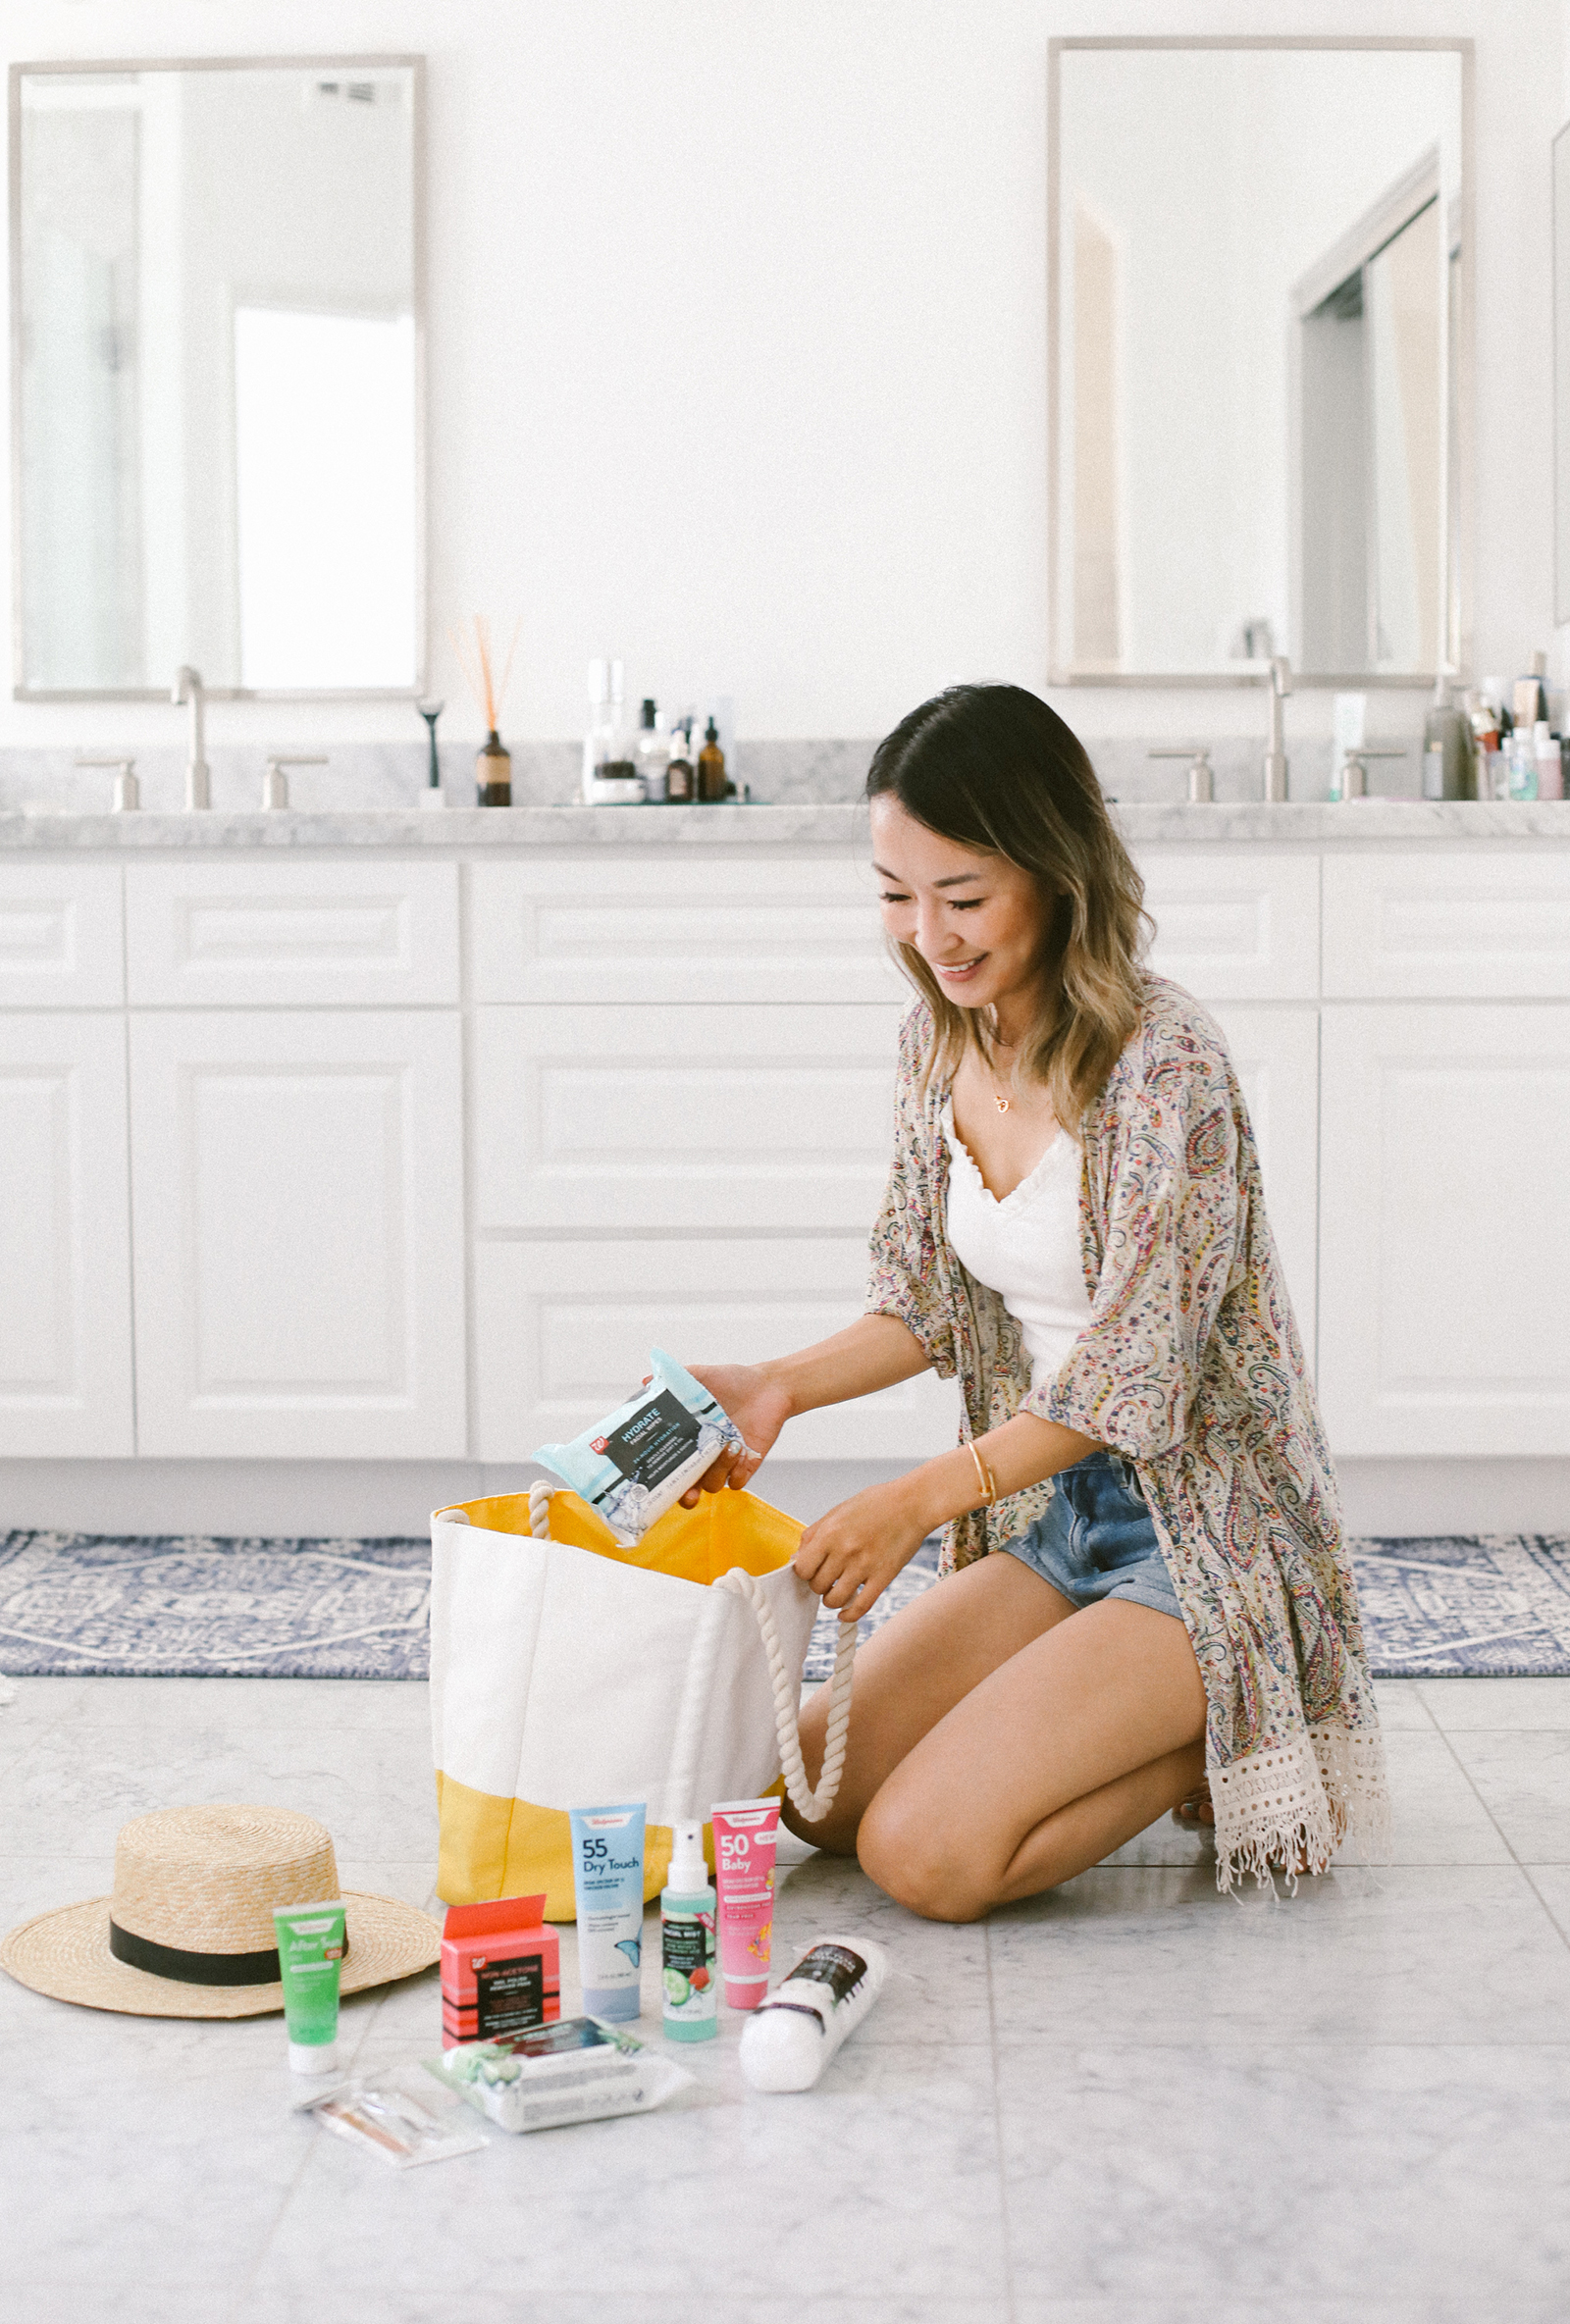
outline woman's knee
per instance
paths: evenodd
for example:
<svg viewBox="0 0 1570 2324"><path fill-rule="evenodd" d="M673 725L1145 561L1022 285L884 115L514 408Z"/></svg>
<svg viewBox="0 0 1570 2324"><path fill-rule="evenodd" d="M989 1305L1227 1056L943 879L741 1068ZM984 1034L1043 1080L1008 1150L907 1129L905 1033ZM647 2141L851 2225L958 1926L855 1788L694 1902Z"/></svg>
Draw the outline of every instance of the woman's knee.
<svg viewBox="0 0 1570 2324"><path fill-rule="evenodd" d="M890 1896L917 1916L956 1925L981 1919L997 1900L996 1887L983 1867L967 1858L965 1848L918 1800L888 1795L888 1786L873 1799L861 1820L856 1850L864 1872Z"/></svg>
<svg viewBox="0 0 1570 2324"><path fill-rule="evenodd" d="M810 1822L802 1818L787 1797L782 1803L781 1821L785 1828L808 1844L827 1854L844 1857L856 1856L858 1847L859 1820L854 1814L831 1809L827 1816L816 1822Z"/></svg>

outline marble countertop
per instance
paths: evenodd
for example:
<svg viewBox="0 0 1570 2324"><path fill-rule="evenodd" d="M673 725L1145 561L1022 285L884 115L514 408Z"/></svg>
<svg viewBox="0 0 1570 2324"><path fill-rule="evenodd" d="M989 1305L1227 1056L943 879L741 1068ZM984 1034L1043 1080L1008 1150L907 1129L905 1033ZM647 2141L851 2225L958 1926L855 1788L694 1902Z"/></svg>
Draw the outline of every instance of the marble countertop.
<svg viewBox="0 0 1570 2324"><path fill-rule="evenodd" d="M366 848L459 851L675 847L854 849L864 845L866 810L863 804L801 804L658 808L562 807L497 809L77 814L0 812L0 852L53 853L195 850L302 852ZM1314 846L1409 845L1420 842L1570 842L1570 802L1514 803L1369 800L1350 804L1233 802L1115 805L1114 811L1124 835L1135 846L1236 843Z"/></svg>

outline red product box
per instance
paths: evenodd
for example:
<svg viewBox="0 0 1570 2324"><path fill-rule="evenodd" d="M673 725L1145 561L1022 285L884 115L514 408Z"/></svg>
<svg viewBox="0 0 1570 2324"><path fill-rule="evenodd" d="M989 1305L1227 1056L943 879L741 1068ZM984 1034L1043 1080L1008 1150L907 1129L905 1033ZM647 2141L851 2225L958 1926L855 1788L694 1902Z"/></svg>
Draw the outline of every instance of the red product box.
<svg viewBox="0 0 1570 2324"><path fill-rule="evenodd" d="M544 1894L447 1908L441 1951L444 2048L470 2041L497 2040L560 2020L559 1942L555 1930L543 1925Z"/></svg>

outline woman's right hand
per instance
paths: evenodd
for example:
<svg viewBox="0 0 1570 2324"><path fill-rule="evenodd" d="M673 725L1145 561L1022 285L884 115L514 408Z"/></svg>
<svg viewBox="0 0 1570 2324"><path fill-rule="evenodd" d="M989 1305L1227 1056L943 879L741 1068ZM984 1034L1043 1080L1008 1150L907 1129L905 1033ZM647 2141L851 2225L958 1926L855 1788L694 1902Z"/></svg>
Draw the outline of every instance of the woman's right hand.
<svg viewBox="0 0 1570 2324"><path fill-rule="evenodd" d="M682 1506L697 1507L701 1492L715 1492L727 1486L738 1491L750 1483L794 1410L788 1391L773 1381L766 1367L754 1366L692 1367L688 1369L719 1403L740 1431L749 1450L743 1455L726 1448L695 1486L682 1496Z"/></svg>

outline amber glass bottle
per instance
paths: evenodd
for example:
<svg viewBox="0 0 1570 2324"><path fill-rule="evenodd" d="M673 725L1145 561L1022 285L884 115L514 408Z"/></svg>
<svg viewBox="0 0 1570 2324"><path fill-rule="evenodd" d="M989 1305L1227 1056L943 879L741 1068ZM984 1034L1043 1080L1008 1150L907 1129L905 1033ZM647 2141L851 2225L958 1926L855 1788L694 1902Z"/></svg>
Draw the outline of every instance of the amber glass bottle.
<svg viewBox="0 0 1570 2324"><path fill-rule="evenodd" d="M691 759L690 729L677 728L674 733L672 754L668 765L666 796L667 803L691 803L695 797L695 770Z"/></svg>
<svg viewBox="0 0 1570 2324"><path fill-rule="evenodd" d="M703 802L716 802L725 799L729 790L724 756L719 745L715 720L710 716L706 729L704 745L697 761L698 797Z"/></svg>
<svg viewBox="0 0 1570 2324"><path fill-rule="evenodd" d="M478 804L484 807L497 806L505 807L511 804L511 757L501 742L496 729L492 729L477 755L476 770Z"/></svg>

